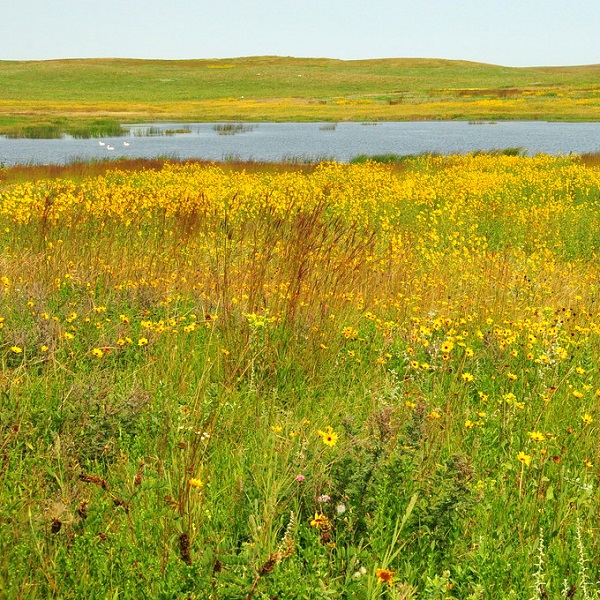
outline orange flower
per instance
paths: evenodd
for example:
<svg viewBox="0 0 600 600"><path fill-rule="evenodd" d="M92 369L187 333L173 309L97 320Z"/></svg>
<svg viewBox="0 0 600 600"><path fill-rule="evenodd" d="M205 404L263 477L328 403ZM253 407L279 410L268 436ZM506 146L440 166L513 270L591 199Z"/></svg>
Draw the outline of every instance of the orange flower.
<svg viewBox="0 0 600 600"><path fill-rule="evenodd" d="M376 582L379 584L384 583L388 583L391 587L393 584L393 579L395 572L391 570L387 569L377 569L375 572L378 581Z"/></svg>

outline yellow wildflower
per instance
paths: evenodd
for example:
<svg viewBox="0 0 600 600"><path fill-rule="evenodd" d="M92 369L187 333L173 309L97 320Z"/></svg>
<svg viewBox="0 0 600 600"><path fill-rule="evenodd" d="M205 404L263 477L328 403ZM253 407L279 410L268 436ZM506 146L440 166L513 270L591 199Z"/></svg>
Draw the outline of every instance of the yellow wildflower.
<svg viewBox="0 0 600 600"><path fill-rule="evenodd" d="M454 348L454 344L451 340L447 340L442 343L441 347L441 351L445 354L449 354L452 350Z"/></svg>
<svg viewBox="0 0 600 600"><path fill-rule="evenodd" d="M352 327L348 326L343 328L342 332L345 338L348 339L353 340L357 339L358 335L358 330Z"/></svg>
<svg viewBox="0 0 600 600"><path fill-rule="evenodd" d="M323 442L326 446L332 447L336 445L338 440L338 435L331 426L327 426L325 431L319 430L318 434L321 438Z"/></svg>
<svg viewBox="0 0 600 600"><path fill-rule="evenodd" d="M326 515L321 513L315 512L315 516L310 523L311 527L319 529L323 529L327 528L329 524L329 520Z"/></svg>
<svg viewBox="0 0 600 600"><path fill-rule="evenodd" d="M530 466L531 460L531 455L526 454L524 451L520 451L517 456L517 459L526 466Z"/></svg>

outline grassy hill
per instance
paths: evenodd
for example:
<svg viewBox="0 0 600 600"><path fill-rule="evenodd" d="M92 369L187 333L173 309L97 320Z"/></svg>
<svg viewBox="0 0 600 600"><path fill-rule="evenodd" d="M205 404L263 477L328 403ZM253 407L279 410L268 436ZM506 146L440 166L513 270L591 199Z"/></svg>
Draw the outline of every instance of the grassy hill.
<svg viewBox="0 0 600 600"><path fill-rule="evenodd" d="M527 119L600 120L600 65L565 67L512 68L480 63L434 59L388 59L351 61L278 57L250 57L236 59L171 61L118 59L85 59L38 61L0 61L0 131L17 135L31 129L86 130L92 125L158 119L190 121L238 120L359 120L462 119Z"/></svg>

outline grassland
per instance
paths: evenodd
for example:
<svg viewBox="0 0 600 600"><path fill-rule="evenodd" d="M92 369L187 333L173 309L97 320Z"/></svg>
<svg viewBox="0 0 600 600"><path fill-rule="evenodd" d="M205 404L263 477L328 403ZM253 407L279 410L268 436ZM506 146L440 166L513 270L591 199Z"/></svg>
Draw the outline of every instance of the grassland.
<svg viewBox="0 0 600 600"><path fill-rule="evenodd" d="M66 166L44 178L40 166L4 179L0 192L0 589L2 598L326 599L596 599L599 589L600 448L598 444L600 361L600 172L593 159L478 155L416 158L395 165L361 164L239 168L200 164L147 163L143 169Z"/></svg>
<svg viewBox="0 0 600 600"><path fill-rule="evenodd" d="M101 132L103 126L113 130L119 123L152 120L202 121L241 120L245 121L370 120L453 119L515 119L598 120L600 116L600 66L525 68L512 68L461 61L402 59L351 61L270 57L255 57L224 60L163 61L108 59L0 62L0 132L16 135L55 135L65 131L79 135Z"/></svg>

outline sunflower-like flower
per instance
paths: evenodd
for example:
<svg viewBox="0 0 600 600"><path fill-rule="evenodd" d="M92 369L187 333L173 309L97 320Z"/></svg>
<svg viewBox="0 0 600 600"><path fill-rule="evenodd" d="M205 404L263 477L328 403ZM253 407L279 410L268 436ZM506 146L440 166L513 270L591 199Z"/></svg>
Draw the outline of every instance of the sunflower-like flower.
<svg viewBox="0 0 600 600"><path fill-rule="evenodd" d="M384 583L388 583L391 587L393 584L393 580L395 573L394 571L387 569L378 569L374 572L377 578L377 583L379 584Z"/></svg>
<svg viewBox="0 0 600 600"><path fill-rule="evenodd" d="M326 446L332 447L336 445L338 440L338 435L331 426L327 426L325 431L321 430L318 431L318 434L321 438L323 442Z"/></svg>

